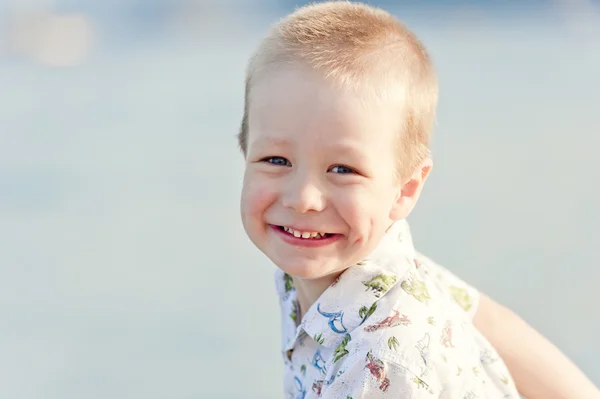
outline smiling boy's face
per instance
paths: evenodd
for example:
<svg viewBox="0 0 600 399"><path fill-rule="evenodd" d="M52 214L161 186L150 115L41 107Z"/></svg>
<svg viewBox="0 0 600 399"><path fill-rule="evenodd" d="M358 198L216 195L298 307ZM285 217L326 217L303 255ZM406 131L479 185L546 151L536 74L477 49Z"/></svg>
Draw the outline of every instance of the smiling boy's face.
<svg viewBox="0 0 600 399"><path fill-rule="evenodd" d="M366 257L376 246L393 220L404 218L411 211L429 169L424 170L421 181L402 185L396 175L398 134L402 131L401 105L397 104L369 103L350 93L334 89L313 73L299 68L282 69L258 82L252 89L249 107L248 143L241 206L242 221L248 236L280 269L296 277L314 279L335 275Z"/></svg>

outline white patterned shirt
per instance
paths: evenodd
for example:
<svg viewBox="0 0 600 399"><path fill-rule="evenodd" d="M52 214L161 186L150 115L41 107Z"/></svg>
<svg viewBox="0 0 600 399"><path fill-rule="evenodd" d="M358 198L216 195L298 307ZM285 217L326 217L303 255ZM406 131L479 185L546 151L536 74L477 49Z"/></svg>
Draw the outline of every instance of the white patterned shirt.
<svg viewBox="0 0 600 399"><path fill-rule="evenodd" d="M321 398L357 399L362 398L445 398L449 399L520 398L505 364L491 345L476 329L472 322L479 296L477 291L440 266L415 251L407 221L398 221L390 228L371 256L346 270L320 297L297 324L298 304L292 279L280 270L275 273L282 314L283 355L285 364L284 379L285 397L290 399Z"/></svg>

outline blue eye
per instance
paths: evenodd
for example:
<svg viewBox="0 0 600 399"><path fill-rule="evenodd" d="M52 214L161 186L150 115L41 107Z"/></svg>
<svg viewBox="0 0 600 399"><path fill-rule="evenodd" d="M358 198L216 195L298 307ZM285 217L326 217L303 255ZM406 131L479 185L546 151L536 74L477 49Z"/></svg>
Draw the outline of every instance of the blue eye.
<svg viewBox="0 0 600 399"><path fill-rule="evenodd" d="M330 169L331 172L341 174L352 174L356 173L356 171L348 167L341 165L336 165Z"/></svg>
<svg viewBox="0 0 600 399"><path fill-rule="evenodd" d="M279 166L291 166L291 164L286 158L280 157L268 157L262 160L264 162Z"/></svg>

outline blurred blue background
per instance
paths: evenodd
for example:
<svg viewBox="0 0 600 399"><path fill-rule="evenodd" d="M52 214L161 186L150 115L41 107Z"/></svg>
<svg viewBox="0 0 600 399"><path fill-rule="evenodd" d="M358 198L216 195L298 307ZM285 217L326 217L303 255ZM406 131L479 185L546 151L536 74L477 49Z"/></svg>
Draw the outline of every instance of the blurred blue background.
<svg viewBox="0 0 600 399"><path fill-rule="evenodd" d="M279 316L272 278L273 266L249 243L239 221L238 200L244 163L234 140L241 119L245 61L270 24L294 8L296 1L93 0L4 0L0 4L0 398L277 398L282 396L279 345ZM387 1L377 2L405 21L427 44L438 68L441 85L440 111L433 144L435 169L411 222L418 248L497 300L511 307L565 351L596 383L600 385L600 266L599 239L600 169L600 4L588 1Z"/></svg>

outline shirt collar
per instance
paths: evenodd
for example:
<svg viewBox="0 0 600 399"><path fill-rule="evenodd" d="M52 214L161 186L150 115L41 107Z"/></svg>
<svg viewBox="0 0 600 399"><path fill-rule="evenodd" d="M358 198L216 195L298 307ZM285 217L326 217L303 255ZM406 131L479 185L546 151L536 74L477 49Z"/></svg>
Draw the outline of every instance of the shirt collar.
<svg viewBox="0 0 600 399"><path fill-rule="evenodd" d="M331 285L308 310L297 327L294 318L297 307L296 293L289 276L279 270L276 274L276 283L281 305L282 315L283 351L292 350L297 340L305 333L325 347L333 348L348 334L363 323L375 309L379 300L384 297L393 286L398 283L410 268L414 266L415 252L408 224L404 219L394 223L388 230L374 251L362 261L344 271L338 280Z"/></svg>

